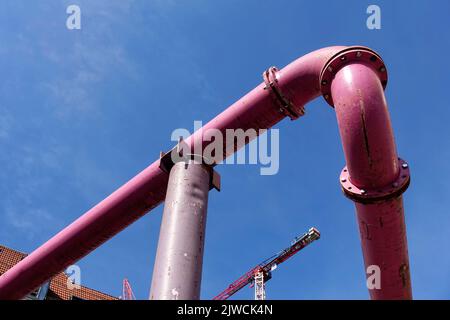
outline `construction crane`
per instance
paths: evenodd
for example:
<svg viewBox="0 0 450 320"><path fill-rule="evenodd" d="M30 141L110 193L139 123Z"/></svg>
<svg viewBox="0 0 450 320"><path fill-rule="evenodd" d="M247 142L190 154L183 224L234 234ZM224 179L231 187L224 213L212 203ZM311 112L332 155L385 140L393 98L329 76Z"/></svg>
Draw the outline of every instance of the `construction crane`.
<svg viewBox="0 0 450 320"><path fill-rule="evenodd" d="M272 271L276 269L278 265L285 261L307 246L314 241L320 238L320 233L316 228L312 227L305 234L294 239L289 247L281 251L277 254L267 259L256 266L228 286L228 288L212 299L215 300L225 300L249 284L253 284L255 288L255 300L265 300L266 296L265 291L265 283L272 278Z"/></svg>
<svg viewBox="0 0 450 320"><path fill-rule="evenodd" d="M125 278L123 281L123 285L122 300L136 300L136 298L132 290L129 282L128 279Z"/></svg>

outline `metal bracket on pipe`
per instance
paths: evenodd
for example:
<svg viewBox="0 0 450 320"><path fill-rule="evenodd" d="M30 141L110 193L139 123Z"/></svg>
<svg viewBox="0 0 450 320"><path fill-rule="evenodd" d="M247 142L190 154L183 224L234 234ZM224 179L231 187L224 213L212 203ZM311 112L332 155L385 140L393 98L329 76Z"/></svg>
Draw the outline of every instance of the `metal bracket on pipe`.
<svg viewBox="0 0 450 320"><path fill-rule="evenodd" d="M381 188L371 189L366 189L358 187L351 182L351 177L346 166L342 171L340 177L341 186L345 196L356 202L365 203L373 203L380 202L400 196L409 187L410 181L410 173L408 163L398 157L399 167L399 174L397 179L389 185Z"/></svg>
<svg viewBox="0 0 450 320"><path fill-rule="evenodd" d="M388 77L386 67L381 57L374 51L369 48L361 46L354 46L345 49L337 53L328 60L321 72L319 85L323 96L327 102L329 104L334 107L333 99L331 93L331 84L337 72L346 65L353 63L362 63L371 67L377 74L384 89L386 88Z"/></svg>
<svg viewBox="0 0 450 320"><path fill-rule="evenodd" d="M303 106L296 108L292 103L281 91L278 84L278 80L276 75L278 71L277 67L272 66L263 73L263 77L265 85L264 90L269 90L275 102L279 108L280 112L287 116L292 120L297 119L305 114L305 110Z"/></svg>
<svg viewBox="0 0 450 320"><path fill-rule="evenodd" d="M198 163L201 164L210 171L210 190L213 188L220 192L221 186L221 179L219 173L213 169L213 166L209 164L209 161L205 161L205 157L200 155L192 154L183 154L183 149L182 144L185 143L181 139L178 144L172 149L165 153L160 151L159 167L162 171L168 174L174 165L179 162L187 162L190 160L198 160Z"/></svg>

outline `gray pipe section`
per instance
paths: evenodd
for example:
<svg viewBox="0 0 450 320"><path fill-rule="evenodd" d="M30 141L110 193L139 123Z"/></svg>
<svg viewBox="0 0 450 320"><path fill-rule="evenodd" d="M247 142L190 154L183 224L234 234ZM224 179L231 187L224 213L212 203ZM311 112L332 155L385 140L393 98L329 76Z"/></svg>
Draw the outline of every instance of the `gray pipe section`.
<svg viewBox="0 0 450 320"><path fill-rule="evenodd" d="M152 281L149 300L199 300L200 294L205 232L208 198L213 171L208 167L194 160L187 160L187 162L178 162L171 168L166 196Z"/></svg>

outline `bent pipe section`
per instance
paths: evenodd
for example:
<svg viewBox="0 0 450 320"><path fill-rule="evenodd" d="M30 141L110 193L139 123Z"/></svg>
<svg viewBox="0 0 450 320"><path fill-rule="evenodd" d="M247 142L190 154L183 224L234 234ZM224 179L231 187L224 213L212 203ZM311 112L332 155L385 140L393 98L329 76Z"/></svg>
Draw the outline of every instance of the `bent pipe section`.
<svg viewBox="0 0 450 320"><path fill-rule="evenodd" d="M335 109L347 165L341 175L341 182L344 193L355 203L366 270L368 277L368 289L372 299L412 299L409 269L409 264L402 194L409 185L409 171L407 163L398 157L394 140L382 83L386 70L383 64L376 66L370 62L361 62L359 58L337 67L330 87L330 91ZM356 51L346 51L346 61L355 58ZM378 272L380 277L377 281L374 272Z"/></svg>
<svg viewBox="0 0 450 320"><path fill-rule="evenodd" d="M288 115L293 120L304 113L304 105L322 94L329 103L335 106L348 168L349 183L355 183L355 189L385 187L397 179L398 167L392 131L382 88L386 84L382 77L373 75L374 69L365 62L340 60L341 55L356 47L342 47L336 46L318 50L301 57L282 69L270 68L264 75L264 82L229 107L184 141L186 145L194 151L197 145L202 151L210 142L204 133L213 128L225 134L225 129L269 129ZM109 196L42 245L0 277L0 299L20 299L53 276L89 253L162 202L167 188L168 174L161 170L157 160ZM381 274L381 288L369 290L373 299L410 298L411 294L404 219L400 196L393 198L385 190L383 199L367 204L356 202L357 214L360 225L362 246L366 266L377 265L388 275ZM226 152L217 158L216 162L232 154L249 141L236 142L232 149L223 148ZM383 227L377 228L372 220L382 216ZM360 202L350 191L346 195ZM371 51L363 48L364 58ZM364 81L362 86L359 76ZM388 142L384 147L380 144ZM368 73L363 76L358 73ZM400 270L394 270L400 265ZM362 232L368 230L367 235ZM378 210L381 205L383 210Z"/></svg>

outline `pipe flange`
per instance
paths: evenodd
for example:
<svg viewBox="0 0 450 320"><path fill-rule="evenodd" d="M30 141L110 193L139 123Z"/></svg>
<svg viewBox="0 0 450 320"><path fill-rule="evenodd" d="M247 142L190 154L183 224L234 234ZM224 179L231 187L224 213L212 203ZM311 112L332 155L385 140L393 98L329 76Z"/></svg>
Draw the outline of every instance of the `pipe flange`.
<svg viewBox="0 0 450 320"><path fill-rule="evenodd" d="M280 112L287 116L292 120L297 119L305 114L305 110L303 106L297 107L282 93L280 88L278 84L277 74L278 70L276 67L272 66L263 73L263 77L265 85L264 90L270 90L270 93L278 107Z"/></svg>
<svg viewBox="0 0 450 320"><path fill-rule="evenodd" d="M400 169L398 178L389 185L381 188L371 189L367 189L361 188L353 184L347 168L345 166L340 175L340 179L341 187L346 197L347 197L356 202L365 203L374 203L397 197L403 193L408 187L410 183L410 173L408 163L399 158L398 160Z"/></svg>
<svg viewBox="0 0 450 320"><path fill-rule="evenodd" d="M374 51L369 48L361 46L354 46L345 49L337 53L328 60L321 72L319 85L323 96L327 103L334 107L331 91L331 84L336 74L342 67L355 62L363 63L371 67L377 74L380 80L384 90L387 84L388 76L386 67L381 57Z"/></svg>

